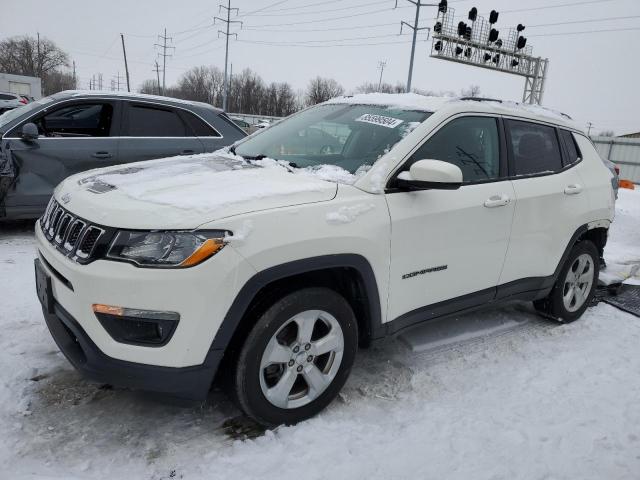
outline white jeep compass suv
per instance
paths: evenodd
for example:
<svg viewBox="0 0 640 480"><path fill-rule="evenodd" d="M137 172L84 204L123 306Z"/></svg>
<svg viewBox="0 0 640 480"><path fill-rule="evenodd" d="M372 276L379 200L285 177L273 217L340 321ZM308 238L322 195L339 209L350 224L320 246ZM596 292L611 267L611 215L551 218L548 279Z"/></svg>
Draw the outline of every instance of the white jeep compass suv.
<svg viewBox="0 0 640 480"><path fill-rule="evenodd" d="M232 149L209 154L144 162L80 173L61 183L36 229L39 254L36 263L36 283L48 328L70 362L91 380L203 400L217 372L227 374L242 410L263 425L291 424L314 415L332 401L348 377L358 348L418 323L504 300L529 300L545 315L566 322L581 317L593 295L614 206L610 174L589 140L564 114L505 102L434 98L410 94L392 95L372 94L339 98L302 111L236 144Z"/></svg>

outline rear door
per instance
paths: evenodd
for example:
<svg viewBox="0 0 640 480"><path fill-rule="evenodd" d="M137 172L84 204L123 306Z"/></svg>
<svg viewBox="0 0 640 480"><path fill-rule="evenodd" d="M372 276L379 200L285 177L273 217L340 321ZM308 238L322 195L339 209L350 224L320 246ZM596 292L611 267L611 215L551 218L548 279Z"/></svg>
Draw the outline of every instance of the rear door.
<svg viewBox="0 0 640 480"><path fill-rule="evenodd" d="M189 155L204 152L203 144L196 135L188 119L183 115L179 109L160 104L134 101L124 101L123 131L120 143L121 161L124 163L154 159L180 155Z"/></svg>
<svg viewBox="0 0 640 480"><path fill-rule="evenodd" d="M16 210L19 214L42 211L46 205L56 185L67 177L86 170L118 164L119 101L88 99L62 102L47 108L36 116L24 121L7 134L6 139L19 176L7 195L6 202L7 213ZM35 123L38 128L40 136L36 141L25 141L20 136L22 125L27 122Z"/></svg>
<svg viewBox="0 0 640 480"><path fill-rule="evenodd" d="M582 180L577 170L575 160L563 163L560 139L556 128L549 125L512 119L505 120L511 177L516 197L516 205L509 248L500 280L501 285L517 280L550 277L554 272L567 245L574 233L585 221L585 215L589 207Z"/></svg>

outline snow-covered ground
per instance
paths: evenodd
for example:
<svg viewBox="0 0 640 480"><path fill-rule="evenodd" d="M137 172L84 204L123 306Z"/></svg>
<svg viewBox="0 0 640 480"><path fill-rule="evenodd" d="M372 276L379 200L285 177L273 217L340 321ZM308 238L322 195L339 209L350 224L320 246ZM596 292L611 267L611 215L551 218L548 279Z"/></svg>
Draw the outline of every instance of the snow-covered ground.
<svg viewBox="0 0 640 480"><path fill-rule="evenodd" d="M28 225L0 227L0 479L184 478L233 479L271 478L338 479L640 479L640 319L602 303L588 310L582 319L570 325L559 325L536 316L529 305L523 303L489 309L416 330L413 334L360 353L352 375L339 399L317 417L296 426L263 432L245 420L221 392L214 392L203 406L177 406L159 402L154 396L86 383L59 353L44 324L34 292L33 277L34 242ZM640 262L640 191L621 191L606 257L614 268Z"/></svg>

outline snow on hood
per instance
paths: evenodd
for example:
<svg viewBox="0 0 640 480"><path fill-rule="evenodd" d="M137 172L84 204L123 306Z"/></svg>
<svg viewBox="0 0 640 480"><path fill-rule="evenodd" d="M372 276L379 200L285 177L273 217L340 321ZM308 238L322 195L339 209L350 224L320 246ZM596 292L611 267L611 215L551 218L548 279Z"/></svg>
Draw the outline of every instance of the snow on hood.
<svg viewBox="0 0 640 480"><path fill-rule="evenodd" d="M192 228L206 222L234 215L272 208L329 200L335 196L338 181L353 183L356 177L339 168L293 169L282 162L267 159L251 163L240 157L220 152L167 158L90 171L67 179L56 192L56 197L70 199L66 207L74 213L89 220L108 225L133 228Z"/></svg>

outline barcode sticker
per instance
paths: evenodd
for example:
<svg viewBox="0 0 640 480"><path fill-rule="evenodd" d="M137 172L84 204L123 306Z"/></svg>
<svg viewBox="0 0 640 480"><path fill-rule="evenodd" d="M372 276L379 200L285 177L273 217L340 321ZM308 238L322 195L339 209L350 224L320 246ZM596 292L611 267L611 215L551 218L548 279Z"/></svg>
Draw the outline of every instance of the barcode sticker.
<svg viewBox="0 0 640 480"><path fill-rule="evenodd" d="M355 119L355 121L373 124L381 126L388 128L394 128L403 123L403 120L391 117L384 116L375 114L365 114Z"/></svg>

